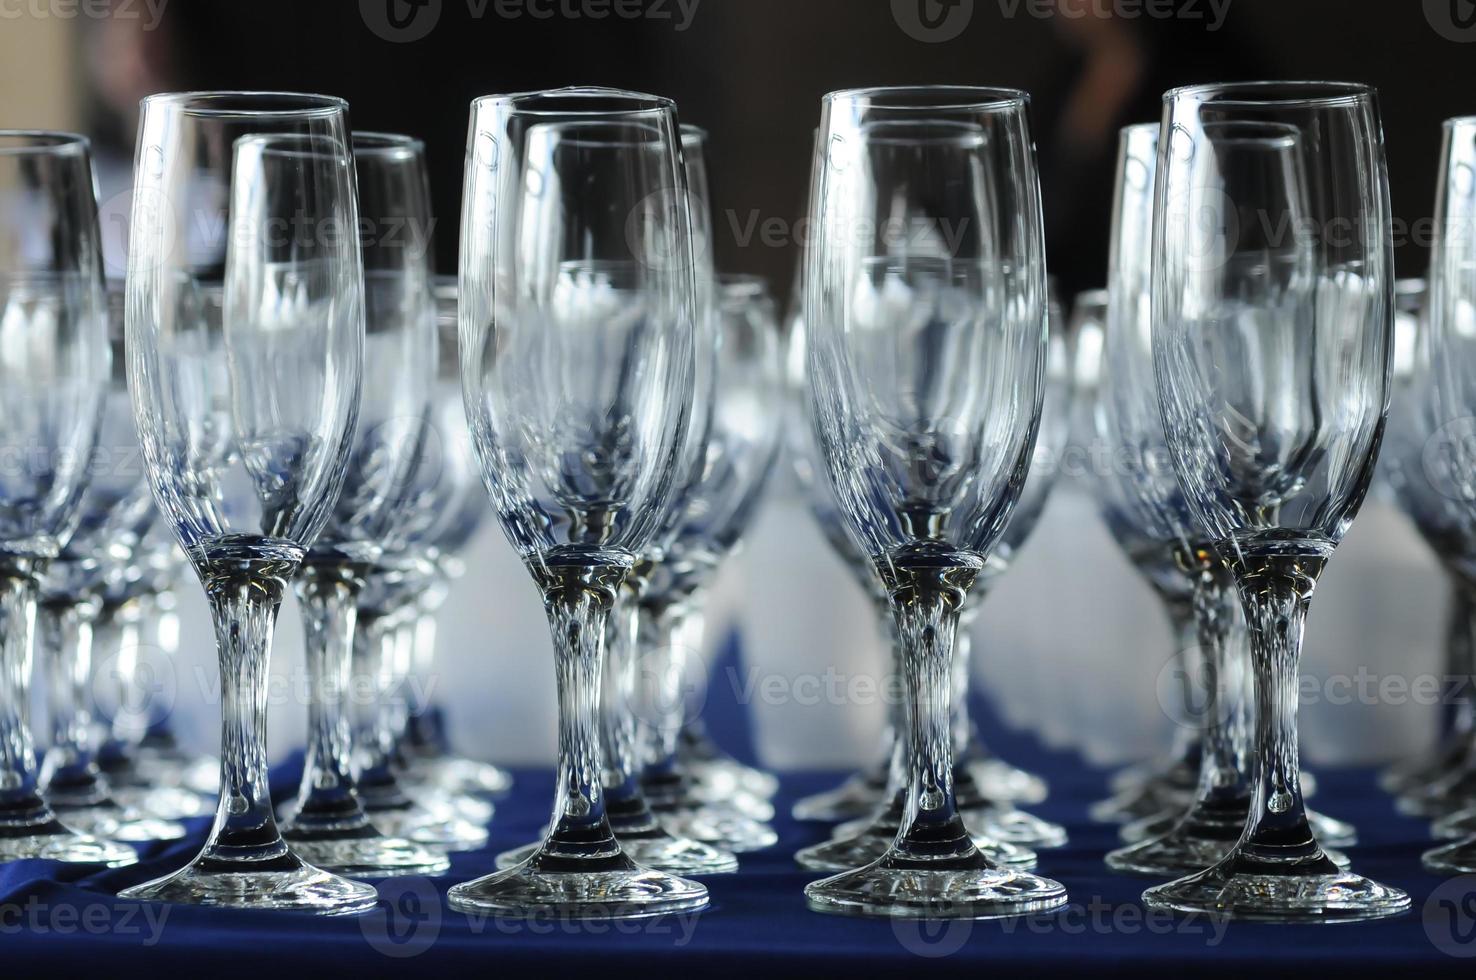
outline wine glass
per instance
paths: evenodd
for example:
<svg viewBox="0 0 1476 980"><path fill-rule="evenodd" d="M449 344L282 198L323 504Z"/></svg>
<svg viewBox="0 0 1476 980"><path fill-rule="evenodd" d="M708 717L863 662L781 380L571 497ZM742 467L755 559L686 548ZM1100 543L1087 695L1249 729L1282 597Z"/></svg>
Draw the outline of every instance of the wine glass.
<svg viewBox="0 0 1476 980"><path fill-rule="evenodd" d="M1429 435L1420 453L1420 477L1409 482L1424 485L1428 511L1439 515L1431 522L1438 534L1454 546L1455 566L1468 580L1473 571L1471 542L1476 531L1476 491L1472 479L1472 416L1476 414L1476 390L1466 375L1476 355L1467 327L1476 298L1476 196L1471 179L1476 170L1476 117L1458 117L1445 120L1435 214L1435 233L1429 273L1427 344L1416 370L1428 372L1424 390L1416 389L1414 424ZM1423 854L1424 868L1436 874L1468 874L1476 867L1476 812L1465 808L1476 802L1469 757L1466 765L1436 781L1418 797L1424 802L1443 801L1458 812L1435 826L1439 835L1464 834L1462 839Z"/></svg>
<svg viewBox="0 0 1476 980"><path fill-rule="evenodd" d="M438 612L453 584L465 573L460 556L482 525L490 510L473 455L460 388L460 370L457 355L457 289L455 277L437 277L434 288L439 332L439 365L433 394L431 426L416 473L414 501L404 536L410 549L420 550L433 567L433 575L410 596L413 610L412 669L424 679L434 670ZM461 800L480 794L497 795L511 788L511 774L491 763L462 756L452 750L444 728L443 711L433 702L414 700L407 707L406 725L398 740L405 762L404 779L418 786L435 787Z"/></svg>
<svg viewBox="0 0 1476 980"><path fill-rule="evenodd" d="M743 792L736 773L730 773L726 802L716 796L723 784L696 787L680 755L686 702L680 681L688 654L703 648L704 594L721 564L738 545L757 508L778 451L782 368L777 309L764 280L751 276L722 275L717 281L716 302L720 333L714 404L706 450L691 479L682 487L675 531L656 561L648 561L638 605L638 637L640 664L647 680L641 736L645 765L641 778L645 795L661 821L679 835L718 842L740 853L774 845L778 836L763 820L773 812L754 809L762 802Z"/></svg>
<svg viewBox="0 0 1476 980"><path fill-rule="evenodd" d="M1065 889L1054 881L996 865L974 847L954 799L950 716L951 662L959 612L1018 501L1034 447L1044 384L1048 307L1038 181L1027 116L1028 96L1018 91L957 86L850 89L825 96L811 186L812 242L805 275L810 406L827 478L856 547L871 558L891 600L906 691L910 743L906 808L895 842L877 862L807 885L807 901L817 911L868 915L970 918L1024 914L1057 908L1066 901Z"/></svg>
<svg viewBox="0 0 1476 980"><path fill-rule="evenodd" d="M450 868L445 855L380 832L370 821L356 789L346 699L350 690L358 604L371 568L383 553L396 547L412 497L412 481L428 419L430 390L437 361L437 333L431 278L429 192L421 141L398 134L355 132L351 138L358 190L364 282L363 397L337 503L302 563L294 584L304 623L309 686L307 751L298 795L283 816L281 834L300 857L320 867L350 875L437 874Z"/></svg>
<svg viewBox="0 0 1476 980"><path fill-rule="evenodd" d="M1166 93L1158 150L1152 245L1151 324L1155 374L1171 462L1195 530L1214 545L1238 590L1249 632L1255 695L1255 784L1247 827L1229 855L1207 870L1145 891L1148 906L1281 921L1330 921L1380 917L1406 911L1411 901L1404 892L1341 869L1323 850L1307 820L1298 778L1297 667L1307 609L1318 579L1361 504L1371 479L1387 408L1393 289L1391 217L1376 96L1368 86L1314 81L1189 86Z"/></svg>
<svg viewBox="0 0 1476 980"><path fill-rule="evenodd" d="M92 450L76 520L58 555L50 561L41 577L35 641L49 673L48 701L52 738L44 758L41 777L45 798L64 824L91 835L126 841L177 839L186 833L183 825L119 803L98 763L91 708L93 629L113 584L126 576L153 516L153 502L146 487L126 381L122 282L107 284L107 312L111 375L96 442Z"/></svg>
<svg viewBox="0 0 1476 980"><path fill-rule="evenodd" d="M1126 127L1120 135L1107 313L1105 382L1100 405L1101 437L1114 464L1104 476L1109 520L1120 540L1133 542L1129 552L1155 556L1171 579L1160 586L1164 593L1187 597L1188 628L1194 631L1174 655L1195 661L1177 667L1186 690L1183 706L1199 747L1197 780L1190 800L1170 791L1172 780L1158 796L1164 812L1145 816L1123 828L1121 835L1130 845L1107 854L1107 866L1122 872L1173 877L1204 869L1224 858L1245 827L1251 802L1252 783L1244 690L1246 676L1245 633L1232 605L1229 583L1213 542L1196 540L1196 531L1168 457L1153 368L1150 286L1151 272L1152 201L1159 129L1153 124ZM1307 811L1321 840L1341 846L1355 842L1352 827ZM1153 801L1158 780L1150 779L1126 798ZM1255 135L1238 134L1246 153L1256 151ZM1276 130L1267 139L1281 139Z"/></svg>
<svg viewBox="0 0 1476 980"><path fill-rule="evenodd" d="M365 911L377 901L374 888L319 870L294 853L279 834L268 793L265 729L267 670L277 613L289 585L334 512L349 466L358 413L364 345L364 288L353 159L346 102L332 97L287 93L210 92L157 94L143 99L136 156L127 299L128 375L149 481L165 522L172 528L202 583L216 629L221 675L222 714L221 797L211 832L199 856L176 873L121 891L126 898L246 908L296 909L325 914Z"/></svg>
<svg viewBox="0 0 1476 980"><path fill-rule="evenodd" d="M136 851L126 845L73 832L61 824L40 793L36 755L28 722L33 638L40 577L80 518L81 496L89 480L88 462L97 440L109 382L110 352L96 204L88 140L69 133L0 130L0 318L8 341L0 355L0 411L3 415L6 458L13 461L0 474L0 862L36 858L121 866L137 861Z"/></svg>
<svg viewBox="0 0 1476 980"><path fill-rule="evenodd" d="M524 863L451 888L447 901L458 910L607 918L635 917L706 907L708 891L698 883L643 867L625 855L609 824L601 778L600 691L606 622L622 586L671 502L693 407L695 286L690 218L675 104L668 99L605 88L576 88L479 98L473 102L463 200L459 308L463 394L484 482L504 531L541 591L553 636L560 714L556 800L550 826L539 850Z"/></svg>
<svg viewBox="0 0 1476 980"><path fill-rule="evenodd" d="M661 565L684 523L689 487L701 480L714 427L721 337L715 273L712 263L710 207L706 161L706 131L684 123L680 129L690 214L694 268L694 413L679 455L677 481L650 541L617 596L607 623L605 663L601 679L601 738L605 764L601 776L609 822L624 851L641 865L678 874L728 873L738 868L737 858L727 850L672 831L670 815L658 820L643 790L637 712L648 718L653 706L638 697L638 666L638 659L640 602L655 568ZM511 867L527 859L538 847L538 842L498 855L498 867ZM734 827L730 824L721 827L704 825L696 829L713 841ZM657 650L654 658L663 659L666 651Z"/></svg>

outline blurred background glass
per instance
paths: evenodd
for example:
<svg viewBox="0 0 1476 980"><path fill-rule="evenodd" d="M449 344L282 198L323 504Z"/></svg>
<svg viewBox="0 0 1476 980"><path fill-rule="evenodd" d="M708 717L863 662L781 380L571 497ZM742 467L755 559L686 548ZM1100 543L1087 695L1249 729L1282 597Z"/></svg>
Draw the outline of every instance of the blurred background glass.
<svg viewBox="0 0 1476 980"><path fill-rule="evenodd" d="M1357 79L1379 87L1385 118L1399 276L1424 274L1442 118L1471 110L1461 87L1443 84L1469 70L1476 29L1462 18L1462 0L1353 6L1338 0L752 0L20 0L0 6L0 126L75 129L93 137L109 275L123 275L138 99L155 91L223 88L316 91L349 99L354 129L411 133L427 143L439 272L454 272L468 106L474 96L568 84L607 84L676 98L684 120L709 129L716 264L724 272L766 274L777 296L789 295L820 95L841 86L942 82L1019 86L1033 93L1050 266L1064 298L1104 283L1116 130L1124 124L1157 120L1162 90L1183 83L1281 77ZM1027 722L1048 745L1079 748L1095 763L1119 762L1157 752L1172 730L1171 638L1155 601L1101 527L1092 498L1094 454L1073 446L1039 529L992 593L974 629L989 636L978 679L1006 726ZM778 768L861 764L885 711L868 678L884 664L867 602L826 546L782 468L744 552L730 563L711 611L708 647L724 647L729 625L742 627L744 658L716 670L707 710L746 699L759 758ZM1304 659L1303 746L1311 764L1395 758L1429 743L1439 712L1422 684L1440 672L1447 592L1435 561L1391 502L1376 498L1366 508L1321 583ZM552 761L554 733L551 657L539 597L491 521L465 555L469 573L455 585L443 613L433 694L446 704L452 737L467 754L514 763ZM218 711L213 645L202 601L182 588L182 652L156 689L183 730L212 745ZM305 697L299 621L289 608L279 631L271 709L272 749L279 756L301 737Z"/></svg>

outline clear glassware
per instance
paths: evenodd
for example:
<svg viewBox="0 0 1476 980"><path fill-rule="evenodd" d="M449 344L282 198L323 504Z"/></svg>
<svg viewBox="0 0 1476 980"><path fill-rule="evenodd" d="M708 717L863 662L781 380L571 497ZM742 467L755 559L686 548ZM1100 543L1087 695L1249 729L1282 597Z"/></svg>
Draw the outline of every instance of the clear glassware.
<svg viewBox="0 0 1476 980"><path fill-rule="evenodd" d="M1189 86L1165 94L1156 179L1152 253L1151 322L1155 374L1171 462L1197 531L1214 544L1240 594L1250 638L1255 698L1255 781L1249 823L1229 855L1206 870L1145 891L1149 907L1278 921L1331 921L1376 918L1408 910L1406 893L1341 869L1320 846L1307 819L1298 779L1297 668L1305 617L1316 582L1367 493L1385 418L1393 315L1391 219L1376 95L1366 86L1316 81Z"/></svg>
<svg viewBox="0 0 1476 980"><path fill-rule="evenodd" d="M125 576L153 516L153 505L144 477L126 381L122 282L108 284L107 294L111 379L80 498L78 516L58 555L48 563L41 577L35 643L47 668L51 743L44 756L41 777L44 797L65 825L91 835L125 841L176 839L185 835L184 825L118 803L98 763L91 712L93 628L112 583Z"/></svg>
<svg viewBox="0 0 1476 980"><path fill-rule="evenodd" d="M671 830L672 811L659 820L648 801L642 785L641 732L637 717L649 720L659 706L644 702L637 675L649 675L652 669L640 647L640 601L654 569L661 564L683 525L689 488L702 479L714 425L722 333L711 244L710 201L706 163L706 133L698 127L683 124L680 129L690 210L694 268L694 413L679 455L677 485L649 543L619 592L607 622L605 666L602 673L601 738L605 764L601 776L609 822L625 853L642 865L678 874L695 875L736 871L738 861L730 851ZM700 824L696 829L712 841L747 825L740 816L724 826ZM538 847L536 843L498 855L498 867L510 867L524 860ZM666 663L665 651L658 649L652 659Z"/></svg>
<svg viewBox="0 0 1476 980"><path fill-rule="evenodd" d="M370 821L356 788L347 700L352 689L352 665L359 599L376 560L397 545L412 496L412 482L429 418L430 391L437 362L437 325L432 289L429 189L421 141L404 135L357 132L350 137L357 180L364 282L363 396L337 502L302 563L294 584L304 623L309 696L307 749L297 798L282 811L281 834L298 855L318 867L350 875L440 874L450 867L444 854L381 832ZM328 153L342 152L329 143Z"/></svg>
<svg viewBox="0 0 1476 980"><path fill-rule="evenodd" d="M706 907L708 890L699 883L641 866L624 853L609 824L602 780L600 697L606 624L624 583L672 503L694 407L696 293L690 213L675 104L665 98L601 88L577 88L479 98L473 102L463 200L459 309L463 391L473 442L494 511L544 597L553 637L560 712L556 800L548 832L537 853L521 864L451 888L450 907L465 911L589 918L632 918Z"/></svg>
<svg viewBox="0 0 1476 980"><path fill-rule="evenodd" d="M716 285L715 306L720 328L718 366L713 384L714 398L706 450L682 491L673 535L664 544L658 560L649 555L639 571L643 580L637 604L637 637L640 679L644 681L640 712L644 795L660 821L678 835L718 843L740 854L776 844L778 834L766 824L762 801L743 798L741 774L731 769L725 781L736 799L725 805L715 794L720 783L698 789L681 758L681 732L686 721L683 675L689 657L703 649L703 612L705 592L723 561L736 549L758 506L777 455L783 385L778 313L765 281L751 276L720 276Z"/></svg>
<svg viewBox="0 0 1476 980"><path fill-rule="evenodd" d="M432 399L432 424L426 436L421 463L416 469L414 500L404 534L407 549L424 557L429 576L406 594L411 643L410 664L412 672L425 679L434 672L438 613L452 586L465 572L460 556L491 512L474 457L462 402L457 344L457 289L455 277L437 277L434 290L440 336L439 363ZM496 765L454 753L445 732L443 712L438 705L409 698L402 731L396 733L397 755L402 761L401 782L447 794L460 806L506 792L512 785L511 775ZM491 816L489 803L484 818Z"/></svg>
<svg viewBox="0 0 1476 980"><path fill-rule="evenodd" d="M825 474L856 547L871 558L892 602L907 700L908 787L901 829L885 854L872 864L812 883L806 889L807 902L816 911L861 915L975 918L1025 914L1058 908L1067 898L1058 882L998 866L976 848L955 805L949 708L954 640L964 600L1008 522L1028 471L1041 411L1048 338L1048 301L1038 184L1024 92L959 86L863 89L834 92L824 98L811 190L811 240L805 274L810 403Z"/></svg>
<svg viewBox="0 0 1476 980"><path fill-rule="evenodd" d="M1430 523L1438 536L1448 539L1455 569L1470 578L1476 531L1476 486L1473 482L1471 419L1476 413L1476 387L1467 375L1476 355L1467 327L1476 304L1476 195L1470 178L1476 163L1476 117L1458 117L1445 120L1435 213L1435 233L1428 279L1427 345L1416 369L1428 371L1427 391L1416 390L1414 420L1431 435L1421 456L1427 511L1440 515ZM1476 809L1476 779L1467 755L1467 763L1425 787L1415 796L1423 804L1444 803L1450 816L1435 825L1437 835L1472 835L1424 853L1421 863L1435 874L1467 874L1476 871Z"/></svg>
<svg viewBox="0 0 1476 980"><path fill-rule="evenodd" d="M349 465L358 412L364 350L364 289L355 180L346 102L332 97L286 93L164 93L143 99L137 146L127 297L128 376L149 479L159 508L201 580L216 628L222 696L221 796L213 825L201 854L177 872L119 893L132 899L257 909L290 909L328 914L364 912L377 902L374 888L319 870L293 852L278 832L269 795L265 732L267 670L276 618L287 589L335 508Z"/></svg>
<svg viewBox="0 0 1476 980"><path fill-rule="evenodd" d="M357 758L356 791L372 825L389 835L446 850L459 851L480 849L489 838L485 824L491 815L490 804L472 814L445 791L427 784L408 788L401 782L400 733L408 713L407 692L413 657L408 629L415 624L415 595L436 577L435 563L415 549L399 548L381 555L366 572L365 586L359 597L353 657L355 675L371 682L376 696L361 712L353 739Z"/></svg>
<svg viewBox="0 0 1476 980"><path fill-rule="evenodd" d="M136 851L126 845L77 833L60 823L41 795L37 761L28 720L33 639L40 578L80 516L80 496L87 482L90 451L99 437L100 416L109 385L110 352L97 214L89 145L86 138L68 133L0 130L0 320L8 340L0 357L0 405L6 454L28 465L9 467L0 488L0 862L36 858L121 866L137 861Z"/></svg>
<svg viewBox="0 0 1476 980"><path fill-rule="evenodd" d="M1173 618L1187 620L1176 655L1187 661L1178 667L1184 686L1184 731L1194 731L1200 765L1192 797L1185 799L1171 792L1178 769L1173 767L1121 795L1119 799L1163 803L1163 813L1142 816L1122 829L1121 836L1130 846L1108 853L1105 863L1116 871L1172 878L1204 869L1222 860L1242 834L1250 810L1253 777L1248 736L1245 633L1230 601L1229 584L1213 542L1200 540L1169 460L1153 367L1150 292L1154 178L1158 152L1158 125L1126 126L1120 137L1109 280L1105 375L1099 414L1102 438L1117 466L1103 476L1109 523L1134 552L1157 556L1166 566L1159 594L1177 599ZM1354 842L1352 827L1307 811L1322 841L1343 846ZM1252 136L1240 135L1241 144L1253 148Z"/></svg>

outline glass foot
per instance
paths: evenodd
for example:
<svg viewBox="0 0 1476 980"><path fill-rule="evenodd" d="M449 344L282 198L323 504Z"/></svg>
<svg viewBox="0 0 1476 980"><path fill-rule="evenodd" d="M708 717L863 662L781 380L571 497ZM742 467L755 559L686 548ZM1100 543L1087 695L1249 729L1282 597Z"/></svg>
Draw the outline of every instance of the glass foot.
<svg viewBox="0 0 1476 980"><path fill-rule="evenodd" d="M305 911L323 915L360 914L374 907L378 894L371 886L334 875L305 863L288 852L275 859L256 862L226 862L202 856L193 863L167 876L125 889L118 894L122 899L233 908Z"/></svg>
<svg viewBox="0 0 1476 980"><path fill-rule="evenodd" d="M432 877L444 874L449 870L449 859L444 855L409 841L383 836L372 827L365 826L358 836L343 836L335 832L326 832L320 835L284 827L283 835L294 852L310 864L324 870L352 877L382 877L416 875Z"/></svg>
<svg viewBox="0 0 1476 980"><path fill-rule="evenodd" d="M100 801L72 806L58 801L53 803L53 811L64 825L85 835L126 842L145 842L159 840L178 840L186 834L186 826L176 821L166 820L123 807L106 798Z"/></svg>
<svg viewBox="0 0 1476 980"><path fill-rule="evenodd" d="M1409 910L1411 901L1407 893L1341 869L1324 855L1271 871L1264 862L1246 862L1234 856L1205 871L1146 890L1141 898L1147 907L1236 919L1284 922L1332 922L1365 920L1401 914Z"/></svg>
<svg viewBox="0 0 1476 980"><path fill-rule="evenodd" d="M1424 868L1432 874L1451 876L1455 875L1476 874L1476 837L1469 838L1428 850L1422 854L1421 861Z"/></svg>
<svg viewBox="0 0 1476 980"><path fill-rule="evenodd" d="M744 764L729 755L707 736L700 726L689 725L682 731L679 751L682 767L690 778L711 786L717 791L743 792L765 799L773 797L779 790L778 779L771 774Z"/></svg>
<svg viewBox="0 0 1476 980"><path fill-rule="evenodd" d="M1159 816L1165 813L1182 813L1187 810L1193 799L1193 787L1185 788L1158 782L1148 782L1135 787L1117 791L1114 795L1089 805L1088 814L1093 821L1101 823L1126 823Z"/></svg>
<svg viewBox="0 0 1476 980"><path fill-rule="evenodd" d="M181 820L204 816L214 812L210 801L194 792L179 787L157 786L121 786L113 784L113 798L123 807L163 820Z"/></svg>
<svg viewBox="0 0 1476 980"><path fill-rule="evenodd" d="M657 819L671 834L709 844L716 844L735 854L749 853L774 846L778 841L778 833L766 823L738 813L711 806L656 808Z"/></svg>
<svg viewBox="0 0 1476 980"><path fill-rule="evenodd" d="M921 869L885 858L870 865L814 882L805 887L806 902L812 910L823 913L865 916L980 919L1017 916L1051 911L1067 903L1066 890L1058 882L1021 871L980 866L966 869Z"/></svg>
<svg viewBox="0 0 1476 980"><path fill-rule="evenodd" d="M983 793L990 798L1028 804L1038 804L1046 800L1049 790L1048 785L1041 777L1012 765L999 758L989 758L970 760L966 764Z"/></svg>
<svg viewBox="0 0 1476 980"><path fill-rule="evenodd" d="M121 867L134 864L139 859L136 851L128 845L76 832L60 823L50 809L39 797L29 797L9 803L0 813L0 863L29 859L53 860L74 863L100 864L109 867Z"/></svg>
<svg viewBox="0 0 1476 980"><path fill-rule="evenodd" d="M899 828L897 822L880 819L867 825L854 835L833 837L830 841L804 848L795 854L795 862L810 871L847 871L864 867L882 858L896 839ZM1037 856L1030 848L972 835L975 848L992 864L1014 870L1029 870L1037 866Z"/></svg>
<svg viewBox="0 0 1476 980"><path fill-rule="evenodd" d="M1435 837L1445 839L1462 839L1476 834L1476 809L1467 809L1450 814L1437 820L1432 823L1432 833Z"/></svg>
<svg viewBox="0 0 1476 980"><path fill-rule="evenodd" d="M1476 769L1463 768L1446 774L1441 778L1418 786L1398 798L1397 807L1401 812L1412 815L1437 818L1470 808L1476 801Z"/></svg>
<svg viewBox="0 0 1476 980"><path fill-rule="evenodd" d="M794 819L801 821L834 823L862 818L873 812L884 800L886 783L885 772L863 771L854 774L832 789L801 798L793 806L791 812Z"/></svg>
<svg viewBox="0 0 1476 980"><path fill-rule="evenodd" d="M1021 845L1034 849L1045 849L1065 846L1068 836L1064 827L1007 805L976 808L960 808L960 815L975 834L1006 843Z"/></svg>
<svg viewBox="0 0 1476 980"><path fill-rule="evenodd" d="M591 867L569 869L570 859L545 860L541 851L524 863L451 888L447 898L449 906L457 911L521 917L548 916L576 919L633 919L704 909L709 901L706 887L699 883L640 866L622 854L587 862Z"/></svg>
<svg viewBox="0 0 1476 980"><path fill-rule="evenodd" d="M496 765L456 756L438 756L433 758L413 761L407 775L413 780L433 785L453 795L471 794L502 795L511 789L513 781L511 774Z"/></svg>
<svg viewBox="0 0 1476 980"><path fill-rule="evenodd" d="M732 854L695 840L674 837L662 831L659 836L634 838L618 834L622 852L642 866L681 875L695 876L735 872L738 868L738 859ZM534 842L500 854L496 857L496 867L500 869L512 868L529 860L542 846L541 842Z"/></svg>
<svg viewBox="0 0 1476 980"><path fill-rule="evenodd" d="M387 837L396 838L448 851L465 851L479 849L487 843L488 833L485 827L475 824L456 814L440 812L412 803L402 803L376 807L366 801L365 810L372 825Z"/></svg>
<svg viewBox="0 0 1476 980"><path fill-rule="evenodd" d="M1242 835L1248 815L1248 806L1232 806L1217 810L1201 806L1183 818L1167 832L1106 854L1105 862L1110 869L1119 873L1174 878L1194 874L1219 864L1233 849ZM1324 849L1324 855L1340 869L1346 869L1350 862L1338 851Z"/></svg>
<svg viewBox="0 0 1476 980"><path fill-rule="evenodd" d="M1186 819L1181 812L1171 813L1166 812L1124 825L1119 832L1120 839L1126 844L1134 844L1162 837L1173 831ZM1316 839L1328 847L1341 848L1357 846L1357 829L1350 823L1307 809L1306 817ZM1231 845L1239 838L1248 814L1248 805L1239 810L1239 820L1227 813L1222 821L1227 827L1234 824ZM1198 867L1207 867L1215 861Z"/></svg>

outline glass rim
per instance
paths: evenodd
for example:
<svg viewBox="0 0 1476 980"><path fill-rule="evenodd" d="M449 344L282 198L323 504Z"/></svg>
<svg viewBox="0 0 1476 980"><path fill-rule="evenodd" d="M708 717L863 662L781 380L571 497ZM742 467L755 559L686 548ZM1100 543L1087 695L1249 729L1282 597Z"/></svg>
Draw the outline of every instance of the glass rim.
<svg viewBox="0 0 1476 980"><path fill-rule="evenodd" d="M356 155L362 152L368 155L399 155L403 154L418 155L424 153L424 141L411 135L369 130L365 131L354 130L350 134L351 148Z"/></svg>
<svg viewBox="0 0 1476 980"><path fill-rule="evenodd" d="M486 106L502 105L512 112L522 115L560 117L620 117L675 114L676 102L669 98L632 90L599 86L566 86L568 87L479 96L473 99L471 105L473 113ZM625 100L628 106L595 107L581 108L577 105L584 100L616 103ZM545 108L535 104L543 101L557 103L566 101L570 104Z"/></svg>
<svg viewBox="0 0 1476 980"><path fill-rule="evenodd" d="M192 91L155 93L140 100L140 108L145 111L154 106L169 106L191 115L216 118L253 118L274 116L304 118L325 117L348 112L348 102L340 97L313 93L266 90L196 90ZM276 107L262 106L216 106L211 103L259 100L278 100L284 104Z"/></svg>
<svg viewBox="0 0 1476 980"><path fill-rule="evenodd" d="M1133 135L1150 131L1154 133L1155 137L1161 128L1160 122L1141 122L1121 126L1118 130L1119 139L1126 139Z"/></svg>
<svg viewBox="0 0 1476 980"><path fill-rule="evenodd" d="M679 127L679 136L685 142L689 137L694 141L700 144L708 142L709 136L709 131L704 127L695 124L683 123Z"/></svg>
<svg viewBox="0 0 1476 980"><path fill-rule="evenodd" d="M1106 303L1109 296L1109 290L1104 287L1095 287L1078 291L1072 298L1072 304L1073 308L1078 304L1085 302L1094 303Z"/></svg>
<svg viewBox="0 0 1476 980"><path fill-rule="evenodd" d="M767 295L770 289L770 284L768 278L762 275L753 273L723 272L716 275L716 281L721 290L725 293L729 292L743 294L757 293Z"/></svg>
<svg viewBox="0 0 1476 980"><path fill-rule="evenodd" d="M1442 121L1442 128L1446 130L1452 130L1470 128L1476 127L1476 114L1469 114L1450 117Z"/></svg>
<svg viewBox="0 0 1476 980"><path fill-rule="evenodd" d="M0 129L0 156L84 153L90 149L90 139L84 135L67 131L38 129Z"/></svg>
<svg viewBox="0 0 1476 980"><path fill-rule="evenodd" d="M992 112L1027 107L1030 101L1029 93L1022 89L1003 87L947 84L943 85L917 85L875 86L834 90L822 96L822 104L829 105L846 102L868 102L871 107L899 111L985 111Z"/></svg>
<svg viewBox="0 0 1476 980"><path fill-rule="evenodd" d="M1166 91L1161 99L1165 105L1188 99L1217 106L1243 107L1332 108L1351 106L1371 100L1377 92L1373 86L1365 83L1322 80L1287 81L1283 80L1260 80L1254 81L1207 83L1176 87Z"/></svg>

